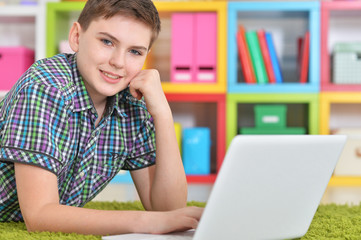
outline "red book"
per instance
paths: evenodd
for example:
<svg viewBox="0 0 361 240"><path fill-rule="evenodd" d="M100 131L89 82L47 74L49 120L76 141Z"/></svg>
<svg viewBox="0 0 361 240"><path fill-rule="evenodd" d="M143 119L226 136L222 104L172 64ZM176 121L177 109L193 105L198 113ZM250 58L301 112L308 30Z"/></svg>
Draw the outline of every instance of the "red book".
<svg viewBox="0 0 361 240"><path fill-rule="evenodd" d="M251 58L246 39L245 34L245 30L243 26L241 25L237 34L237 41L239 57L241 65L245 80L245 82L251 84L255 84L256 82L256 77L251 60Z"/></svg>
<svg viewBox="0 0 361 240"><path fill-rule="evenodd" d="M276 79L272 64L270 55L266 40L265 35L265 31L263 30L258 30L257 33L259 41L260 47L264 61L269 81L269 83L276 83Z"/></svg>
<svg viewBox="0 0 361 240"><path fill-rule="evenodd" d="M300 82L302 83L306 83L308 79L309 65L310 38L310 34L308 30L305 34L303 41L301 53L301 57L300 76Z"/></svg>

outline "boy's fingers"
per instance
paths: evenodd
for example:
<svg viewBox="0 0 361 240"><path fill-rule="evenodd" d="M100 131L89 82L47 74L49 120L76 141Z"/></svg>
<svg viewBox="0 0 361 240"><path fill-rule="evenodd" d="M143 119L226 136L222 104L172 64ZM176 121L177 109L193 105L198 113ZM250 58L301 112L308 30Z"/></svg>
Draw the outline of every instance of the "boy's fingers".
<svg viewBox="0 0 361 240"><path fill-rule="evenodd" d="M142 97L143 96L141 92L133 87L131 86L133 85L129 85L129 90L132 96L137 99L140 100Z"/></svg>
<svg viewBox="0 0 361 240"><path fill-rule="evenodd" d="M190 207L186 210L188 210L189 217L190 216L198 220L200 220L201 217L203 213L204 209L205 208L197 207Z"/></svg>

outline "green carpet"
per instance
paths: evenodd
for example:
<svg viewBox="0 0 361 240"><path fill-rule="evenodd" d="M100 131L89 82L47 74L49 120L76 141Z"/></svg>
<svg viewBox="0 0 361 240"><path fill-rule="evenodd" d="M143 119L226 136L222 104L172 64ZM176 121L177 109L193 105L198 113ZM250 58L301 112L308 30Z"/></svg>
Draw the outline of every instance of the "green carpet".
<svg viewBox="0 0 361 240"><path fill-rule="evenodd" d="M308 232L302 239L361 239L361 204L357 206L339 205L331 204L329 205L320 205L316 213ZM0 223L0 239L13 240L23 239L32 240L52 239L53 240L73 239L80 240L91 239L98 240L102 238L98 236L56 233L43 232L37 233L27 233L24 223L17 223L11 222L9 223ZM84 207L96 209L121 210L144 210L140 202L127 202L123 203L115 202L90 202ZM189 202L188 205L199 206L204 206L204 203L194 202Z"/></svg>

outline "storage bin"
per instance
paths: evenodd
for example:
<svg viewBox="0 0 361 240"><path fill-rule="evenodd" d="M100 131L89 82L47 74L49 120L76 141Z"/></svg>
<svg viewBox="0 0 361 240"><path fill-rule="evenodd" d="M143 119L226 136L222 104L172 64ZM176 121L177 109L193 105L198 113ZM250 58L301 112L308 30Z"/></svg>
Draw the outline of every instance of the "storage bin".
<svg viewBox="0 0 361 240"><path fill-rule="evenodd" d="M333 82L336 84L361 84L361 42L354 43L338 43L335 45L333 57Z"/></svg>
<svg viewBox="0 0 361 240"><path fill-rule="evenodd" d="M6 91L10 90L15 83L28 68L33 64L34 60L34 51L30 49L23 47L0 47L0 90Z"/></svg>
<svg viewBox="0 0 361 240"><path fill-rule="evenodd" d="M336 130L332 134L340 134L348 136L347 141L344 148L339 160L336 166L334 171L334 175L343 176L361 176L361 128L344 128Z"/></svg>
<svg viewBox="0 0 361 240"><path fill-rule="evenodd" d="M306 132L305 128L301 127L287 127L287 106L282 104L274 105L254 105L255 121L255 127L253 128L248 127L240 128L239 133L242 134L305 134Z"/></svg>
<svg viewBox="0 0 361 240"><path fill-rule="evenodd" d="M186 128L183 130L182 149L183 162L186 175L206 175L210 174L210 149L211 145L210 134L210 129L205 127L197 127L193 128Z"/></svg>
<svg viewBox="0 0 361 240"><path fill-rule="evenodd" d="M256 128L285 128L286 126L286 122L287 106L285 105L255 105L254 109L255 115L255 124Z"/></svg>
<svg viewBox="0 0 361 240"><path fill-rule="evenodd" d="M241 128L240 130L240 134L250 134L254 135L271 134L285 134L283 135L289 134L287 135L294 134L305 134L306 132L305 128L299 127L291 127L287 128Z"/></svg>

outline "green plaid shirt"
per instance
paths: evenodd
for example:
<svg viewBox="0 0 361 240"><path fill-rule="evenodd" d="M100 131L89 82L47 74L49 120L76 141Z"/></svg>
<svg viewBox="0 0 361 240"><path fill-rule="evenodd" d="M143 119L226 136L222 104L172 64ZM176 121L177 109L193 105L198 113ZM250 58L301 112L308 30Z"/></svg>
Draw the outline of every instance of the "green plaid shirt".
<svg viewBox="0 0 361 240"><path fill-rule="evenodd" d="M19 80L0 104L0 221L23 221L18 202L14 172L14 162L24 163L40 167L57 175L60 204L75 206L82 206L96 196L121 169L132 170L143 168L155 164L155 131L152 119L143 102L132 97L127 89L108 99L104 116L96 127L95 122L98 116L80 75L77 69L76 60L76 55L60 54L50 58L41 60L35 63Z"/></svg>

